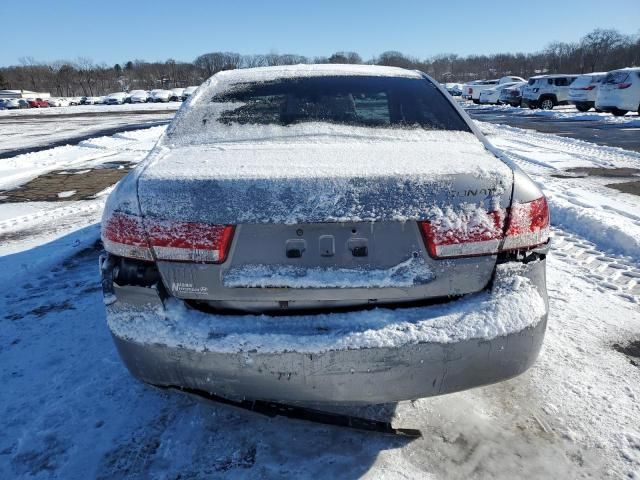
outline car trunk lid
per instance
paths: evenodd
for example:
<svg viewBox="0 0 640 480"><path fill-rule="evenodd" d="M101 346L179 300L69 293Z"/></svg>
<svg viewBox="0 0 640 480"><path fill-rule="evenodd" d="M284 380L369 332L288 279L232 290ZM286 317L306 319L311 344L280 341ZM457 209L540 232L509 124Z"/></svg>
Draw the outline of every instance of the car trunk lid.
<svg viewBox="0 0 640 480"><path fill-rule="evenodd" d="M237 226L226 262L219 265L160 261L158 265L165 284L174 296L206 303L216 307L257 311L331 307L403 302L443 297L482 290L491 278L496 255L437 260L428 254L418 221L446 218L450 223L508 208L511 199L512 171L471 134L460 132L426 132L419 142L327 142L295 141L285 144L253 142L157 150L139 178L138 190L142 212L145 218Z"/></svg>

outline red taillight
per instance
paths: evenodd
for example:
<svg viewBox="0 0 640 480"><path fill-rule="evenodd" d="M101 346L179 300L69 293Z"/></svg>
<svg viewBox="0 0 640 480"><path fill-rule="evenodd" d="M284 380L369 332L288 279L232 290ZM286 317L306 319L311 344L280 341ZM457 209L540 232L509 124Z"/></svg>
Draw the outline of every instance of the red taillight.
<svg viewBox="0 0 640 480"><path fill-rule="evenodd" d="M502 235L504 216L500 211L488 213L475 211L475 212L447 215L435 221L420 223L425 242L430 255L435 258L456 257L463 256L484 255L497 252Z"/></svg>
<svg viewBox="0 0 640 480"><path fill-rule="evenodd" d="M131 258L149 261L153 261L153 256L149 247L141 217L126 214L118 212L114 212L106 220L102 226L102 240L106 251L115 255Z"/></svg>
<svg viewBox="0 0 640 480"><path fill-rule="evenodd" d="M473 89L472 88L468 88L468 94L472 94L473 93Z"/></svg>
<svg viewBox="0 0 640 480"><path fill-rule="evenodd" d="M545 196L531 202L518 204L514 204L509 210L505 238L501 250L505 251L530 248L546 243L549 238L549 233L550 219L548 206Z"/></svg>
<svg viewBox="0 0 640 480"><path fill-rule="evenodd" d="M161 260L184 261L206 263L221 263L225 261L233 237L234 227L226 225L211 225L203 223L145 220L137 216L115 212L108 218L103 226L102 235L103 242L107 251L115 255L149 261L157 259Z"/></svg>
<svg viewBox="0 0 640 480"><path fill-rule="evenodd" d="M215 263L221 263L225 261L235 228L227 225L212 225L192 222L150 221L145 221L150 243L157 258L163 260Z"/></svg>
<svg viewBox="0 0 640 480"><path fill-rule="evenodd" d="M617 89L625 89L631 86L633 84L626 82L628 83L623 83L617 84Z"/></svg>
<svg viewBox="0 0 640 480"><path fill-rule="evenodd" d="M429 254L434 258L445 258L490 255L505 251L531 248L546 243L549 238L549 212L546 199L543 197L531 202L513 205L506 213L501 210L487 213L475 212L471 214L459 214L432 221L420 222L420 226Z"/></svg>
<svg viewBox="0 0 640 480"><path fill-rule="evenodd" d="M589 91L594 89L595 87L595 85L588 85L590 86L583 87L579 87L578 90L584 90Z"/></svg>

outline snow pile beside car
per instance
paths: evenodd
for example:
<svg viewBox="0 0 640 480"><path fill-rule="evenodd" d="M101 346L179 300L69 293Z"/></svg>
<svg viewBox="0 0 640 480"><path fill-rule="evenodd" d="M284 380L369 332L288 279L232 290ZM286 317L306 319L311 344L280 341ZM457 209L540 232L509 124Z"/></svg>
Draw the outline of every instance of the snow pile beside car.
<svg viewBox="0 0 640 480"><path fill-rule="evenodd" d="M277 353L289 351L304 353L318 353L334 350L393 347L430 342L447 344L472 339L487 340L517 332L536 325L546 312L545 303L538 291L527 278L519 274L519 270L527 266L499 266L491 291L472 294L454 302L424 307L391 309L383 308L355 312L286 317L273 317L262 315L214 315L189 309L181 302L168 302L166 308L142 307L135 314L129 307L119 315L117 303L110 307L109 326L116 335L135 342L146 344L159 344L202 352L207 351L227 353L251 352L262 353Z"/></svg>

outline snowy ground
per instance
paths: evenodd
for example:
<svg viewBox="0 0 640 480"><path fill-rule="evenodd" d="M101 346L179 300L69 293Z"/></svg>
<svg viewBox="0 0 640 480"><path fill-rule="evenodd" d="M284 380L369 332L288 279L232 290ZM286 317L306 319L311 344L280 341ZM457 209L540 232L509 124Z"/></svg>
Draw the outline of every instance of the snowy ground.
<svg viewBox="0 0 640 480"><path fill-rule="evenodd" d="M10 110L0 110L0 118L9 117L18 117L39 116L43 117L61 115L75 115L85 113L126 112L146 112L150 111L177 110L182 104L182 102L169 102L165 103L160 102L156 103L133 104L111 105L82 105L62 107L37 108Z"/></svg>
<svg viewBox="0 0 640 480"><path fill-rule="evenodd" d="M547 266L551 312L548 332L540 359L529 372L511 381L471 391L359 412L364 415L393 413L395 426L421 429L424 438L412 441L277 418L271 419L154 390L133 380L119 361L106 326L97 272L98 222L107 189L92 199L80 201L0 203L0 391L0 478L143 478L182 479L219 477L242 478L360 477L373 478L640 478L640 368L612 346L640 339L640 197L616 192L601 177L561 178L554 176L571 167L640 167L640 154L508 127L481 124L492 142L507 151L544 189L551 203L555 244ZM91 140L74 147L61 147L0 161L0 190L12 189L48 172L69 170L79 174L115 161L137 163L163 130L156 128Z"/></svg>
<svg viewBox="0 0 640 480"><path fill-rule="evenodd" d="M593 110L586 112L580 112L572 105L567 105L557 106L550 110L534 109L514 107L507 105L475 104L461 100L460 101L464 107L476 109L486 109L500 111L512 115L533 116L558 120L581 121L599 121L612 124L623 124L635 127L640 126L640 116L635 112L630 112L623 116L615 116L610 113L600 112Z"/></svg>
<svg viewBox="0 0 640 480"><path fill-rule="evenodd" d="M5 153L19 149L46 146L54 142L69 141L79 137L93 135L109 130L137 125L141 128L147 125L151 125L170 120L182 103L178 102L165 103L112 105L93 105L36 109L12 110L0 110L0 155L7 157Z"/></svg>

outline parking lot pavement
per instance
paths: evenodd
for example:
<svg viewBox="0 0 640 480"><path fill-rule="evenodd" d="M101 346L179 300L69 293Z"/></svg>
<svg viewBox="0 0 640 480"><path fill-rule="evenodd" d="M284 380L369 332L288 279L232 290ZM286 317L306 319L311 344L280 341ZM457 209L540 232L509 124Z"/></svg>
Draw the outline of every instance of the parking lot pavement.
<svg viewBox="0 0 640 480"><path fill-rule="evenodd" d="M560 107L552 111L526 110L516 108L497 106L493 107L485 105L479 106L465 102L461 104L468 114L475 120L497 124L501 124L583 140L602 145L622 148L640 152L640 116L631 114L621 118L612 116L608 114L599 114L592 112L586 114L577 112L573 107Z"/></svg>

